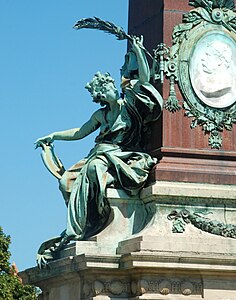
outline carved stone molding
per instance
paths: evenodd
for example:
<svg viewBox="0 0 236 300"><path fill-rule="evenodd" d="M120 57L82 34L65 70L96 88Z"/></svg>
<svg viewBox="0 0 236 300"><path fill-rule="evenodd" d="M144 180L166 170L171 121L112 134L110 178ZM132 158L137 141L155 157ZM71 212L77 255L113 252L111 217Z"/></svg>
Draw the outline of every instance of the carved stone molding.
<svg viewBox="0 0 236 300"><path fill-rule="evenodd" d="M200 280L189 280L178 278L166 278L156 277L151 278L147 278L134 280L116 280L118 279L110 280L105 280L84 281L83 288L83 294L85 298L90 297L101 295L106 295L112 297L134 296L138 296L146 294L169 295L169 294L190 296L189 295L201 296L203 292L203 288L202 284Z"/></svg>
<svg viewBox="0 0 236 300"><path fill-rule="evenodd" d="M83 289L83 293L84 297L91 297L101 295L105 295L114 296L118 297L125 294L126 295L130 294L130 282L128 281L121 280L115 279L111 280L107 279L102 279L97 280L93 280L95 281L88 280L84 280Z"/></svg>
<svg viewBox="0 0 236 300"><path fill-rule="evenodd" d="M143 279L136 281L132 281L131 284L131 291L133 295L134 296L146 294L150 294L169 295L169 294L182 295L188 296L189 295L197 295L201 296L203 291L203 287L201 281L199 280L187 280L179 278L155 278L149 279L151 278L147 279Z"/></svg>

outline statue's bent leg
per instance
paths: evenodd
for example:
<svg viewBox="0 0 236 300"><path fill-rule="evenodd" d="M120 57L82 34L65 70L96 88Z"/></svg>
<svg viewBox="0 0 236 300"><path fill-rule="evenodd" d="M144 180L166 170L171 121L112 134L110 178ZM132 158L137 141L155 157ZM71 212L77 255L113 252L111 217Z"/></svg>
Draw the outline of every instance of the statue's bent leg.
<svg viewBox="0 0 236 300"><path fill-rule="evenodd" d="M71 192L73 187L73 185L76 179L79 175L79 173L86 162L86 159L83 159L77 163L64 172L64 173L59 181L59 188L62 193L64 199L67 206L69 201Z"/></svg>
<svg viewBox="0 0 236 300"><path fill-rule="evenodd" d="M86 238L95 234L101 230L104 226L109 217L110 211L110 207L105 195L106 193L106 187L110 185L114 182L114 179L109 172L109 163L105 157L101 156L102 157L97 157L88 163L87 173L87 177L89 181L89 195L87 205L87 218L86 227L84 235L85 239Z"/></svg>
<svg viewBox="0 0 236 300"><path fill-rule="evenodd" d="M63 232L61 241L54 251L58 251L59 250L72 239L83 240L88 238L97 233L101 230L108 219L110 211L110 206L105 197L106 187L115 181L109 172L109 162L102 154L92 159L88 159L82 168L77 168L77 164L65 172L59 182L59 187L62 193L68 208L68 218L67 229Z"/></svg>
<svg viewBox="0 0 236 300"><path fill-rule="evenodd" d="M59 189L62 193L63 197L65 201L65 203L68 207L68 204L70 197L71 192L73 184L78 175L78 172L75 172L65 171L62 177L59 181Z"/></svg>

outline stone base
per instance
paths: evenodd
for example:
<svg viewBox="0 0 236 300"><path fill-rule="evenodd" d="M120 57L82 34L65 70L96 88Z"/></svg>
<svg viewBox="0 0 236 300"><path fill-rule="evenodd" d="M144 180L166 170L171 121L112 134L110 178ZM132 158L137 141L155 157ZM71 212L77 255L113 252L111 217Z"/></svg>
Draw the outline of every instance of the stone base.
<svg viewBox="0 0 236 300"><path fill-rule="evenodd" d="M236 186L231 186L165 182L158 182L143 190L139 198L130 198L118 190L108 190L108 195L113 214L105 230L90 240L70 244L62 251L58 260L50 262L47 269L40 270L36 267L26 270L20 274L24 282L38 286L43 290L41 300L118 299L163 299L172 300L183 299L232 300L236 300L236 239L219 236L202 231L191 224L186 224L184 233L172 233L173 222L166 217L174 210L186 209L190 211L212 212L208 217L226 223L236 224Z"/></svg>
<svg viewBox="0 0 236 300"><path fill-rule="evenodd" d="M220 151L192 149L179 148L163 147L161 150L163 157L159 164L155 166L150 175L150 181L154 182L156 181L166 181L164 180L179 182L192 182L216 184L235 185L236 181L235 171L236 167L236 152L228 151Z"/></svg>

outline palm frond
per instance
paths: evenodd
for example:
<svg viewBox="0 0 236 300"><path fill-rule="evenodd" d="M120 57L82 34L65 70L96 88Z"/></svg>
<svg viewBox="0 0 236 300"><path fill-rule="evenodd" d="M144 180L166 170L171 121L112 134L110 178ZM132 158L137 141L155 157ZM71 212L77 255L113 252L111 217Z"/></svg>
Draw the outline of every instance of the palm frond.
<svg viewBox="0 0 236 300"><path fill-rule="evenodd" d="M97 17L93 17L95 18L84 18L78 21L73 27L74 28L78 30L84 28L93 29L97 29L116 36L118 40L130 39L130 36L124 31L122 27L117 26L111 22L107 21L105 21Z"/></svg>

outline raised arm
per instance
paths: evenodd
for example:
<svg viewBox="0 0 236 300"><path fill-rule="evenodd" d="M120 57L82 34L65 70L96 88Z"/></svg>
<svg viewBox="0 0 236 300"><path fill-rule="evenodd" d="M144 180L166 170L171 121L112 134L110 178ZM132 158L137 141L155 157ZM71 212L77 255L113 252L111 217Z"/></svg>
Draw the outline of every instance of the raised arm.
<svg viewBox="0 0 236 300"><path fill-rule="evenodd" d="M98 109L92 116L81 128L75 128L63 131L54 132L46 136L40 138L35 141L36 148L40 146L43 142L47 144L51 143L55 140L62 140L69 141L82 139L100 127L100 123L102 111Z"/></svg>
<svg viewBox="0 0 236 300"><path fill-rule="evenodd" d="M139 81L142 83L149 82L150 78L150 70L147 59L145 53L143 49L143 36L140 37L142 38L137 37L133 37L133 48L132 48L136 55L137 59L138 67L138 71Z"/></svg>

